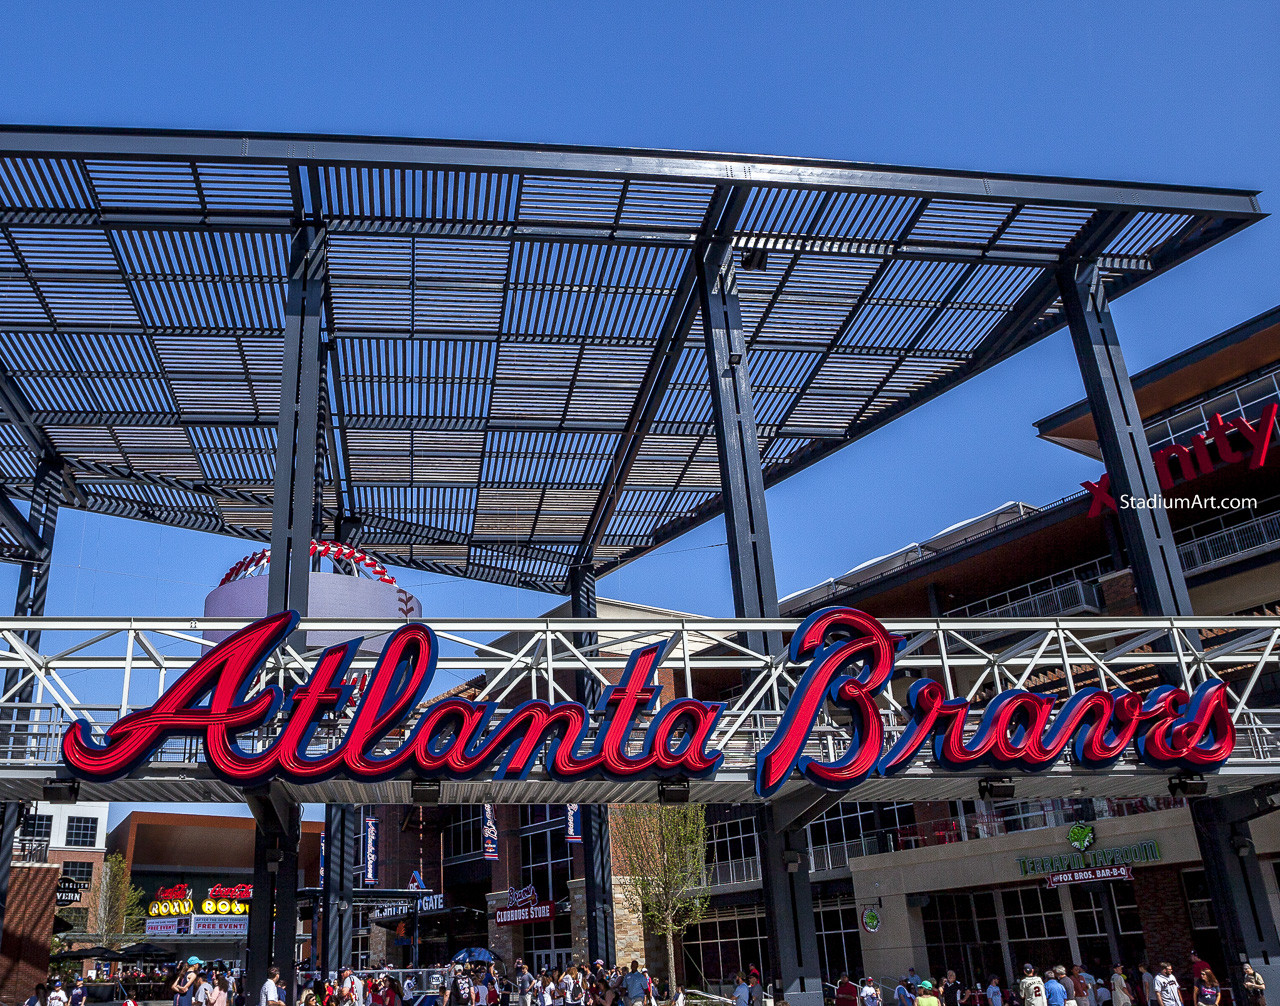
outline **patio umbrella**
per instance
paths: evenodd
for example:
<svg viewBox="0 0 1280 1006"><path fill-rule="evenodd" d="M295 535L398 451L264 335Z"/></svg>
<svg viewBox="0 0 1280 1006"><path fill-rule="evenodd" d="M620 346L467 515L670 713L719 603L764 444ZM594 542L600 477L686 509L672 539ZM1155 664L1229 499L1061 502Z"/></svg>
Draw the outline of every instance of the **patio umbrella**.
<svg viewBox="0 0 1280 1006"><path fill-rule="evenodd" d="M494 961L494 956L488 949L476 947L472 947L458 951L451 959L451 963L463 963L484 962L486 963Z"/></svg>
<svg viewBox="0 0 1280 1006"><path fill-rule="evenodd" d="M120 953L103 946L95 946L75 949L64 951L50 958L51 960L59 962L78 960L88 960L121 961L125 959Z"/></svg>
<svg viewBox="0 0 1280 1006"><path fill-rule="evenodd" d="M146 942L142 942L120 949L121 959L131 961L149 959L161 959L174 956L174 951L170 949Z"/></svg>

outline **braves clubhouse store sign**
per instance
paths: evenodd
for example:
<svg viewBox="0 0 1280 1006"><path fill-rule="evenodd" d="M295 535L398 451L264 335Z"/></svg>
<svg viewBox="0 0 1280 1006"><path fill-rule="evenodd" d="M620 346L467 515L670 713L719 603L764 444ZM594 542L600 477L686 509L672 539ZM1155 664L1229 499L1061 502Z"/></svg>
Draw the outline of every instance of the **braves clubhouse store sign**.
<svg viewBox="0 0 1280 1006"><path fill-rule="evenodd" d="M150 707L119 719L98 739L88 721L71 724L63 740L67 766L84 779L101 781L121 777L147 762L168 737L200 738L211 771L236 784L249 785L276 779L304 784L335 777L372 781L396 777L521 779L540 763L557 779L713 778L725 757L712 743L725 704L679 697L654 711L660 691L653 678L670 641L634 651L618 684L605 690L593 712L578 702L527 701L502 715L495 703L448 697L422 707L431 690L438 650L434 632L423 624L408 624L392 633L358 697L351 668L359 639L326 649L306 683L286 694L274 684L256 684L267 660L299 623L295 612L281 612L241 629L199 659ZM1236 740L1225 687L1219 680L1202 684L1192 693L1166 685L1146 694L1083 688L1055 710L1055 698L1013 688L987 703L977 727L967 730L968 701L947 697L941 683L927 679L914 682L904 703L908 719L902 734L888 746L878 698L893 677L896 637L873 617L849 608L828 608L808 617L791 640L790 659L808 664L773 735L756 756L756 793L770 797L798 771L811 783L830 790L848 790L873 773L887 776L904 770L927 745L942 769L1000 768L1040 771L1055 763L1069 744L1078 763L1097 770L1113 764L1132 746L1142 761L1154 767L1204 772L1225 763ZM819 714L828 702L848 712L848 743L835 760L823 761L803 753ZM338 745L320 755L309 754L309 742L320 724L355 703ZM245 750L237 736L283 720L275 739L262 750ZM630 741L642 729L643 744L632 754Z"/></svg>

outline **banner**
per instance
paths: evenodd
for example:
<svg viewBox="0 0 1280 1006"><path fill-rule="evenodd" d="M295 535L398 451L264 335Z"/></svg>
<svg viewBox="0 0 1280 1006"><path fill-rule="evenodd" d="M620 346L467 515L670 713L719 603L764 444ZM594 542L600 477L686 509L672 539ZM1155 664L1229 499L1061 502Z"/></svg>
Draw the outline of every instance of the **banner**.
<svg viewBox="0 0 1280 1006"><path fill-rule="evenodd" d="M496 817L493 805L485 804L483 808L482 819L482 839L484 856L485 860L495 861L499 859L498 848L498 830L496 822Z"/></svg>
<svg viewBox="0 0 1280 1006"><path fill-rule="evenodd" d="M248 920L246 916L236 917L231 917L220 915L193 915L190 920L190 935L225 936L243 936L248 934Z"/></svg>
<svg viewBox="0 0 1280 1006"><path fill-rule="evenodd" d="M322 830L319 837L319 886L324 887L325 869L325 851L326 839L325 832Z"/></svg>
<svg viewBox="0 0 1280 1006"><path fill-rule="evenodd" d="M363 882L367 885L374 885L378 883L379 833L378 835L379 821L377 817L364 817L364 861Z"/></svg>
<svg viewBox="0 0 1280 1006"><path fill-rule="evenodd" d="M582 843L580 804L565 804L566 828L566 841L570 843Z"/></svg>

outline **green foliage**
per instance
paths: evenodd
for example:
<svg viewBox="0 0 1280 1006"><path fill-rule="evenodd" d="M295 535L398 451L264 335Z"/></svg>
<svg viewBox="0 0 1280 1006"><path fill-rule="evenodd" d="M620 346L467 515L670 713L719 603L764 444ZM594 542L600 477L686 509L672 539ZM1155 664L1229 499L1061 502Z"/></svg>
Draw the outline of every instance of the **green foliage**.
<svg viewBox="0 0 1280 1006"><path fill-rule="evenodd" d="M704 807L698 803L667 805L622 805L612 809L610 835L615 874L626 881L618 885L627 906L643 918L649 930L666 938L668 981L675 981L674 940L705 916L709 900L703 892L706 858L707 832Z"/></svg>

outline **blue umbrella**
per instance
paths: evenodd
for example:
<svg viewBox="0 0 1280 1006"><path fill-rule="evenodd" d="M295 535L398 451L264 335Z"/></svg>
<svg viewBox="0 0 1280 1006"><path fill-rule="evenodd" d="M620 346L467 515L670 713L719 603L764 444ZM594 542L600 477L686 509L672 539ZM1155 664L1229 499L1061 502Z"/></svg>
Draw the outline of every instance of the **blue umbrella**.
<svg viewBox="0 0 1280 1006"><path fill-rule="evenodd" d="M486 963L494 961L494 956L488 949L476 947L471 947L458 951L451 959L451 963L463 963L484 962Z"/></svg>

